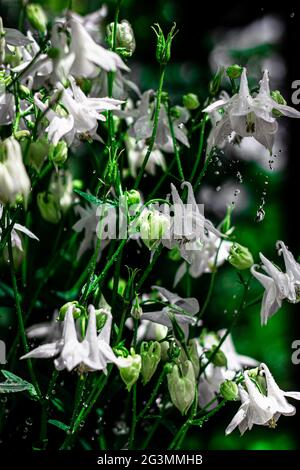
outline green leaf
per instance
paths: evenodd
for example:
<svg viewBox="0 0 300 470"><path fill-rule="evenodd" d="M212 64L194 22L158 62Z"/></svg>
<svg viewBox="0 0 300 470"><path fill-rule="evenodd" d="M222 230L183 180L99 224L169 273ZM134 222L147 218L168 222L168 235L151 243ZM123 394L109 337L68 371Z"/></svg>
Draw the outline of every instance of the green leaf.
<svg viewBox="0 0 300 470"><path fill-rule="evenodd" d="M25 385L15 384L17 383L3 382L5 383L0 383L0 394L10 393L21 392L27 390L27 386Z"/></svg>
<svg viewBox="0 0 300 470"><path fill-rule="evenodd" d="M50 420L52 419L48 420L48 423L53 425L57 427L65 432L67 432L69 430L69 426L64 423L60 422L62 421L54 420Z"/></svg>
<svg viewBox="0 0 300 470"><path fill-rule="evenodd" d="M103 204L103 201L99 199L91 194L75 189L74 188L74 192L81 196L82 197L87 201L90 203L98 205Z"/></svg>
<svg viewBox="0 0 300 470"><path fill-rule="evenodd" d="M1 384L1 386L6 385L12 385L21 387L21 390L16 390L15 388L15 391L24 391L26 390L33 399L37 399L38 395L36 390L33 384L30 383L9 371L5 370L1 370L2 373L7 380L4 384ZM9 393L7 392L1 392L4 393Z"/></svg>

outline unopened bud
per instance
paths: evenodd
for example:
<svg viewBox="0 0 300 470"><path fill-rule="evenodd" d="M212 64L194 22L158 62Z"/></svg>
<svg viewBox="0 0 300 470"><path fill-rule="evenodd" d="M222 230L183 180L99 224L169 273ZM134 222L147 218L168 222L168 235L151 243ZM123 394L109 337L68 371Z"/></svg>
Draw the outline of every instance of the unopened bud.
<svg viewBox="0 0 300 470"><path fill-rule="evenodd" d="M180 371L178 364L174 365L172 370L167 376L168 384L168 388L172 402L176 408L178 408L183 415L187 413L193 402L195 398L195 389L196 383L194 371L192 363L190 361L186 361L182 366Z"/></svg>
<svg viewBox="0 0 300 470"><path fill-rule="evenodd" d="M192 93L189 93L183 96L183 105L189 110L194 110L198 108L199 108L200 105L199 100L197 95Z"/></svg>
<svg viewBox="0 0 300 470"><path fill-rule="evenodd" d="M232 79L236 79L240 77L242 73L243 69L244 68L236 64L235 64L231 66L229 66L226 70L226 72L229 78Z"/></svg>
<svg viewBox="0 0 300 470"><path fill-rule="evenodd" d="M213 346L212 346L210 350L205 353L206 356L209 361L214 365L218 367L222 367L227 366L227 359L225 355L221 349L219 349L216 351L217 346L215 345Z"/></svg>
<svg viewBox="0 0 300 470"><path fill-rule="evenodd" d="M224 399L229 401L233 401L237 400L239 394L238 391L238 387L236 383L232 381L228 380L226 380L221 384L220 388L220 392Z"/></svg>
<svg viewBox="0 0 300 470"><path fill-rule="evenodd" d="M117 24L116 39L116 49L119 54L124 57L131 57L135 50L136 44L133 30L131 24L127 20L123 20ZM114 23L111 23L108 27L109 40L112 46L112 42L114 27Z"/></svg>
<svg viewBox="0 0 300 470"><path fill-rule="evenodd" d="M56 146L52 144L50 145L49 154L49 160L53 162L55 165L60 166L64 164L67 159L68 155L68 147L65 141L59 141Z"/></svg>
<svg viewBox="0 0 300 470"><path fill-rule="evenodd" d="M31 90L30 92L29 88L22 84L20 84L19 87L19 96L21 99L25 99L31 96Z"/></svg>
<svg viewBox="0 0 300 470"><path fill-rule="evenodd" d="M61 307L59 311L58 321L63 321L67 312L70 307L72 307L73 311L72 311L74 319L78 319L79 318L84 314L85 314L85 310L83 306L80 305L78 301L70 301L72 302L68 302Z"/></svg>
<svg viewBox="0 0 300 470"><path fill-rule="evenodd" d="M126 359L129 361L130 365L126 367L121 367L119 368L120 372L120 375L123 381L126 385L128 391L129 393L132 387L136 382L138 380L142 365L141 355L135 353L133 349L131 349L131 353L130 354Z"/></svg>
<svg viewBox="0 0 300 470"><path fill-rule="evenodd" d="M31 166L38 172L40 171L46 158L48 154L49 148L49 144L47 140L42 138L35 141L31 142L27 150L26 163Z"/></svg>
<svg viewBox="0 0 300 470"><path fill-rule="evenodd" d="M32 26L36 29L42 33L45 33L47 29L47 17L41 5L33 3L29 3L26 7L26 11L27 17Z"/></svg>
<svg viewBox="0 0 300 470"><path fill-rule="evenodd" d="M176 23L174 23L166 39L160 26L157 22L152 28L157 36L156 57L158 62L162 65L166 65L169 61L171 57L171 47L172 41L174 37L177 33L176 28Z"/></svg>
<svg viewBox="0 0 300 470"><path fill-rule="evenodd" d="M51 223L56 224L60 221L61 217L61 213L57 198L55 195L47 191L45 191L37 194L37 204L42 217L46 221Z"/></svg>
<svg viewBox="0 0 300 470"><path fill-rule="evenodd" d="M151 342L143 342L141 345L141 351L142 365L141 372L143 379L143 384L145 385L150 381L156 370L161 358L161 346L159 342L155 341L154 342L150 341Z"/></svg>
<svg viewBox="0 0 300 470"><path fill-rule="evenodd" d="M248 248L241 245L237 243L233 243L230 249L228 260L230 264L234 267L239 270L242 270L250 268L254 263L254 261L251 253Z"/></svg>
<svg viewBox="0 0 300 470"><path fill-rule="evenodd" d="M141 237L144 243L150 250L154 248L162 238L164 234L169 227L169 218L155 210L153 211L146 209L142 213L137 224L140 231Z"/></svg>
<svg viewBox="0 0 300 470"><path fill-rule="evenodd" d="M125 195L127 199L128 206L135 205L139 205L141 201L141 196L139 192L139 191L133 189L128 191L127 192L126 190Z"/></svg>

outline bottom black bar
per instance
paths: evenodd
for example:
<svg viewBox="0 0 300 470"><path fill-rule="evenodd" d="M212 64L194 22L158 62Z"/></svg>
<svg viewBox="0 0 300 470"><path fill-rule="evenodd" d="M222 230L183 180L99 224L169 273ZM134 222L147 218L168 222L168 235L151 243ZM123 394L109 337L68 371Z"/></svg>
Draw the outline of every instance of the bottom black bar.
<svg viewBox="0 0 300 470"><path fill-rule="evenodd" d="M6 468L4 464L14 465L18 468L23 468L24 464L30 464L30 468L52 468L52 470L60 469L63 465L67 468L97 468L140 469L146 466L165 466L171 468L180 465L184 467L208 467L221 464L233 468L242 468L243 464L248 465L265 464L269 466L273 463L277 465L286 465L287 458L299 460L300 455L300 451L189 451L106 451L92 452L88 451L79 453L70 451L52 452L53 453L39 451L30 453L16 450L12 451L2 450L0 446L0 468Z"/></svg>

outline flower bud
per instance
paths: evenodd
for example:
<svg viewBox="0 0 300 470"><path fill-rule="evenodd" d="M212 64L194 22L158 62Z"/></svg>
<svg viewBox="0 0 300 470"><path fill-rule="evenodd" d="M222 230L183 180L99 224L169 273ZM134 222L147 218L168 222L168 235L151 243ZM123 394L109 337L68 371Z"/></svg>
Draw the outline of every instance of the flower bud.
<svg viewBox="0 0 300 470"><path fill-rule="evenodd" d="M142 365L141 372L143 379L143 384L145 385L150 381L156 370L161 358L161 346L159 342L155 341L154 342L150 341L151 342L142 342L141 347L141 351Z"/></svg>
<svg viewBox="0 0 300 470"><path fill-rule="evenodd" d="M132 189L133 190L125 191L125 195L127 199L128 206L135 205L139 205L141 201L141 196L139 192L139 191Z"/></svg>
<svg viewBox="0 0 300 470"><path fill-rule="evenodd" d="M275 91L271 91L271 96L274 101L278 104L282 105L286 105L286 101L279 91L277 90L273 90ZM275 117L281 117L282 115L282 113L276 109L274 109L273 108L272 113Z"/></svg>
<svg viewBox="0 0 300 470"><path fill-rule="evenodd" d="M229 380L225 380L221 385L220 388L220 392L224 399L229 401L233 401L237 400L239 393L237 384L234 382Z"/></svg>
<svg viewBox="0 0 300 470"><path fill-rule="evenodd" d="M68 155L68 147L65 141L59 141L57 145L53 145L53 144L50 145L49 154L49 160L53 162L55 165L60 166L64 164L67 159Z"/></svg>
<svg viewBox="0 0 300 470"><path fill-rule="evenodd" d="M49 144L46 140L42 138L30 143L27 152L26 160L26 164L27 164L32 167L38 172L40 171L46 158L48 154L49 148Z"/></svg>
<svg viewBox="0 0 300 470"><path fill-rule="evenodd" d="M133 303L131 311L131 315L135 320L139 320L141 317L143 313L143 311L140 305L139 304L138 300L137 300Z"/></svg>
<svg viewBox="0 0 300 470"><path fill-rule="evenodd" d="M190 361L186 361L181 367L180 371L178 364L174 365L172 370L167 376L168 384L168 388L172 402L176 408L178 408L183 415L187 413L195 398L195 389L196 383L194 371L192 363Z"/></svg>
<svg viewBox="0 0 300 470"><path fill-rule="evenodd" d="M59 321L63 321L67 312L70 307L73 307L73 315L74 319L78 319L79 318L83 315L85 314L85 309L84 307L80 305L78 301L70 301L72 302L68 302L65 304L60 308L59 313L58 319Z"/></svg>
<svg viewBox="0 0 300 470"><path fill-rule="evenodd" d="M200 105L199 100L197 95L192 93L189 93L183 96L183 106L189 110L194 110L198 108L199 108Z"/></svg>
<svg viewBox="0 0 300 470"><path fill-rule="evenodd" d="M26 204L30 189L30 181L23 163L21 148L19 143L15 138L11 137L4 140L0 145L0 203L6 204L7 203L15 204L19 197L22 195Z"/></svg>
<svg viewBox="0 0 300 470"><path fill-rule="evenodd" d="M254 263L254 261L251 253L248 248L241 245L237 243L233 243L230 249L228 260L231 265L237 269L242 270L250 268Z"/></svg>
<svg viewBox="0 0 300 470"><path fill-rule="evenodd" d="M25 99L31 96L31 90L30 92L29 88L22 84L20 84L19 87L19 96L21 99Z"/></svg>
<svg viewBox="0 0 300 470"><path fill-rule="evenodd" d="M207 359L214 365L218 367L222 367L227 366L227 359L225 355L221 349L218 349L216 353L215 351L217 347L216 345L213 345L209 351L206 351L205 356L206 354Z"/></svg>
<svg viewBox="0 0 300 470"><path fill-rule="evenodd" d="M209 91L210 95L214 96L217 95L220 89L224 73L224 68L222 67L220 67L212 79L209 84Z"/></svg>
<svg viewBox="0 0 300 470"><path fill-rule="evenodd" d="M136 382L138 380L142 365L141 355L135 353L133 349L131 349L131 354L127 357L128 361L129 359L130 365L126 367L120 367L120 375L123 381L126 385L128 391L129 393L132 387Z"/></svg>
<svg viewBox="0 0 300 470"><path fill-rule="evenodd" d="M165 232L169 227L169 218L155 210L153 212L147 209L142 212L137 224L140 231L140 235L144 243L150 250L154 248L162 238Z"/></svg>
<svg viewBox="0 0 300 470"><path fill-rule="evenodd" d="M57 198L55 195L47 191L45 191L37 194L37 204L42 217L46 221L51 223L56 224L60 221L61 217L61 213Z"/></svg>
<svg viewBox="0 0 300 470"><path fill-rule="evenodd" d="M229 78L232 79L236 79L240 77L242 73L243 69L244 68L236 64L235 64L231 66L229 66L226 70L226 72Z"/></svg>
<svg viewBox="0 0 300 470"><path fill-rule="evenodd" d="M116 49L119 54L123 57L131 57L135 50L136 44L133 30L131 24L127 20L123 20L117 24L116 39ZM111 23L108 27L109 40L112 46L112 42L114 27L114 23Z"/></svg>
<svg viewBox="0 0 300 470"><path fill-rule="evenodd" d="M176 23L174 23L166 39L161 28L159 24L156 23L152 28L155 33L157 38L156 53L156 58L158 62L162 65L166 65L169 61L171 56L171 47L172 41L174 37L177 33L175 30L176 26Z"/></svg>
<svg viewBox="0 0 300 470"><path fill-rule="evenodd" d="M29 3L26 7L26 11L27 17L32 26L40 32L45 33L47 29L47 17L43 9L40 4Z"/></svg>

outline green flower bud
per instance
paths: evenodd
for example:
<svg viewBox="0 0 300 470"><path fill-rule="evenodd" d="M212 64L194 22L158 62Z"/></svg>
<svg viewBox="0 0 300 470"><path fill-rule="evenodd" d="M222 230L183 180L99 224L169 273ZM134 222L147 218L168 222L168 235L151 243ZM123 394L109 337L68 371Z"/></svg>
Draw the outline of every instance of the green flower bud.
<svg viewBox="0 0 300 470"><path fill-rule="evenodd" d="M282 105L286 105L287 104L285 99L284 98L278 90L273 90L275 91L271 91L271 96L274 101L278 104ZM281 117L282 115L282 113L276 109L273 108L272 112L275 117Z"/></svg>
<svg viewBox="0 0 300 470"><path fill-rule="evenodd" d="M209 84L209 92L211 96L213 96L217 95L220 89L224 73L224 68L222 67L220 67L212 79Z"/></svg>
<svg viewBox="0 0 300 470"><path fill-rule="evenodd" d="M28 130L20 130L15 132L14 131L14 135L15 139L19 141L25 138L30 138L31 134Z"/></svg>
<svg viewBox="0 0 300 470"><path fill-rule="evenodd" d="M47 17L41 5L31 3L33 4L27 4L26 9L27 18L33 27L42 33L45 33L47 29Z"/></svg>
<svg viewBox="0 0 300 470"><path fill-rule="evenodd" d="M218 349L216 353L215 352L215 351L217 347L215 344L214 346L212 346L210 350L205 353L206 356L209 361L214 365L218 367L222 367L227 366L227 359L225 355L221 349Z"/></svg>
<svg viewBox="0 0 300 470"><path fill-rule="evenodd" d="M47 156L49 151L49 146L50 148L48 141L45 140L47 139L38 139L37 141L31 142L28 148L26 158L26 163L32 167L39 173Z"/></svg>
<svg viewBox="0 0 300 470"><path fill-rule="evenodd" d="M135 50L136 44L133 30L130 24L127 20L123 20L117 24L116 39L116 49L118 53L122 56L126 58L131 57ZM107 29L108 31L109 41L112 47L114 24L115 23L111 23Z"/></svg>
<svg viewBox="0 0 300 470"><path fill-rule="evenodd" d="M192 363L190 361L186 361L181 367L180 371L178 364L174 365L172 370L167 376L168 384L168 388L172 402L177 409L184 415L187 413L193 402L195 398L195 390L196 384L195 375Z"/></svg>
<svg viewBox="0 0 300 470"><path fill-rule="evenodd" d="M55 165L60 166L64 164L67 159L68 155L68 147L65 141L59 141L57 145L53 145L53 144L50 145L49 154L49 160L53 162Z"/></svg>
<svg viewBox="0 0 300 470"><path fill-rule="evenodd" d="M181 354L181 349L175 341L172 341L168 343L169 345L167 352L168 358L172 361L176 360Z"/></svg>
<svg viewBox="0 0 300 470"><path fill-rule="evenodd" d="M221 384L220 388L220 392L224 399L228 400L229 401L233 401L237 400L239 394L238 391L238 387L236 383L232 381L228 380L226 380Z"/></svg>
<svg viewBox="0 0 300 470"><path fill-rule="evenodd" d="M37 204L42 217L46 221L51 223L56 224L60 221L61 217L61 213L57 198L54 194L45 191L37 194Z"/></svg>
<svg viewBox="0 0 300 470"><path fill-rule="evenodd" d="M31 91L24 85L20 84L19 87L19 96L21 99L25 99L31 96Z"/></svg>
<svg viewBox="0 0 300 470"><path fill-rule="evenodd" d="M143 313L143 311L138 302L137 300L133 305L131 311L131 315L135 320L139 320L141 317Z"/></svg>
<svg viewBox="0 0 300 470"><path fill-rule="evenodd" d="M159 242L168 228L169 228L169 218L161 214L157 211L151 211L147 209L142 212L142 213L137 224L140 231L141 237L144 243L150 250L154 248Z"/></svg>
<svg viewBox="0 0 300 470"><path fill-rule="evenodd" d="M129 393L132 387L136 382L138 380L142 365L141 355L135 353L133 349L131 349L131 355L126 358L130 360L130 365L126 367L122 367L118 370L120 370L120 375L123 381L126 385L128 391Z"/></svg>
<svg viewBox="0 0 300 470"><path fill-rule="evenodd" d="M251 253L248 248L241 245L237 243L233 243L230 249L228 260L231 265L237 269L242 270L250 268L254 263L254 261Z"/></svg>
<svg viewBox="0 0 300 470"><path fill-rule="evenodd" d="M200 105L199 100L197 95L192 93L189 93L183 96L183 106L189 110L194 110L198 108L199 108Z"/></svg>
<svg viewBox="0 0 300 470"><path fill-rule="evenodd" d="M150 381L156 370L161 358L161 346L159 342L155 341L154 342L150 341L151 342L142 342L141 347L141 352L140 352L142 360L142 365L141 372L143 379L143 384L145 385Z"/></svg>
<svg viewBox="0 0 300 470"><path fill-rule="evenodd" d="M68 310L72 305L73 307L73 315L74 319L78 319L79 318L83 315L85 315L85 309L84 307L80 305L78 301L70 301L72 302L68 302L65 304L60 308L59 313L58 319L59 321L63 321Z"/></svg>
<svg viewBox="0 0 300 470"><path fill-rule="evenodd" d="M156 58L158 62L162 65L166 65L169 61L171 56L171 47L172 41L174 37L177 33L176 28L176 23L174 23L166 39L161 28L157 22L152 28L156 35L157 39L156 54Z"/></svg>
<svg viewBox="0 0 300 470"><path fill-rule="evenodd" d="M127 199L128 206L135 205L139 205L141 201L141 196L139 192L139 191L133 189L128 191L127 192L126 190L125 195Z"/></svg>
<svg viewBox="0 0 300 470"><path fill-rule="evenodd" d="M229 66L226 70L226 72L229 78L232 79L236 79L240 77L242 73L243 69L244 68L236 64L235 64L231 66Z"/></svg>

